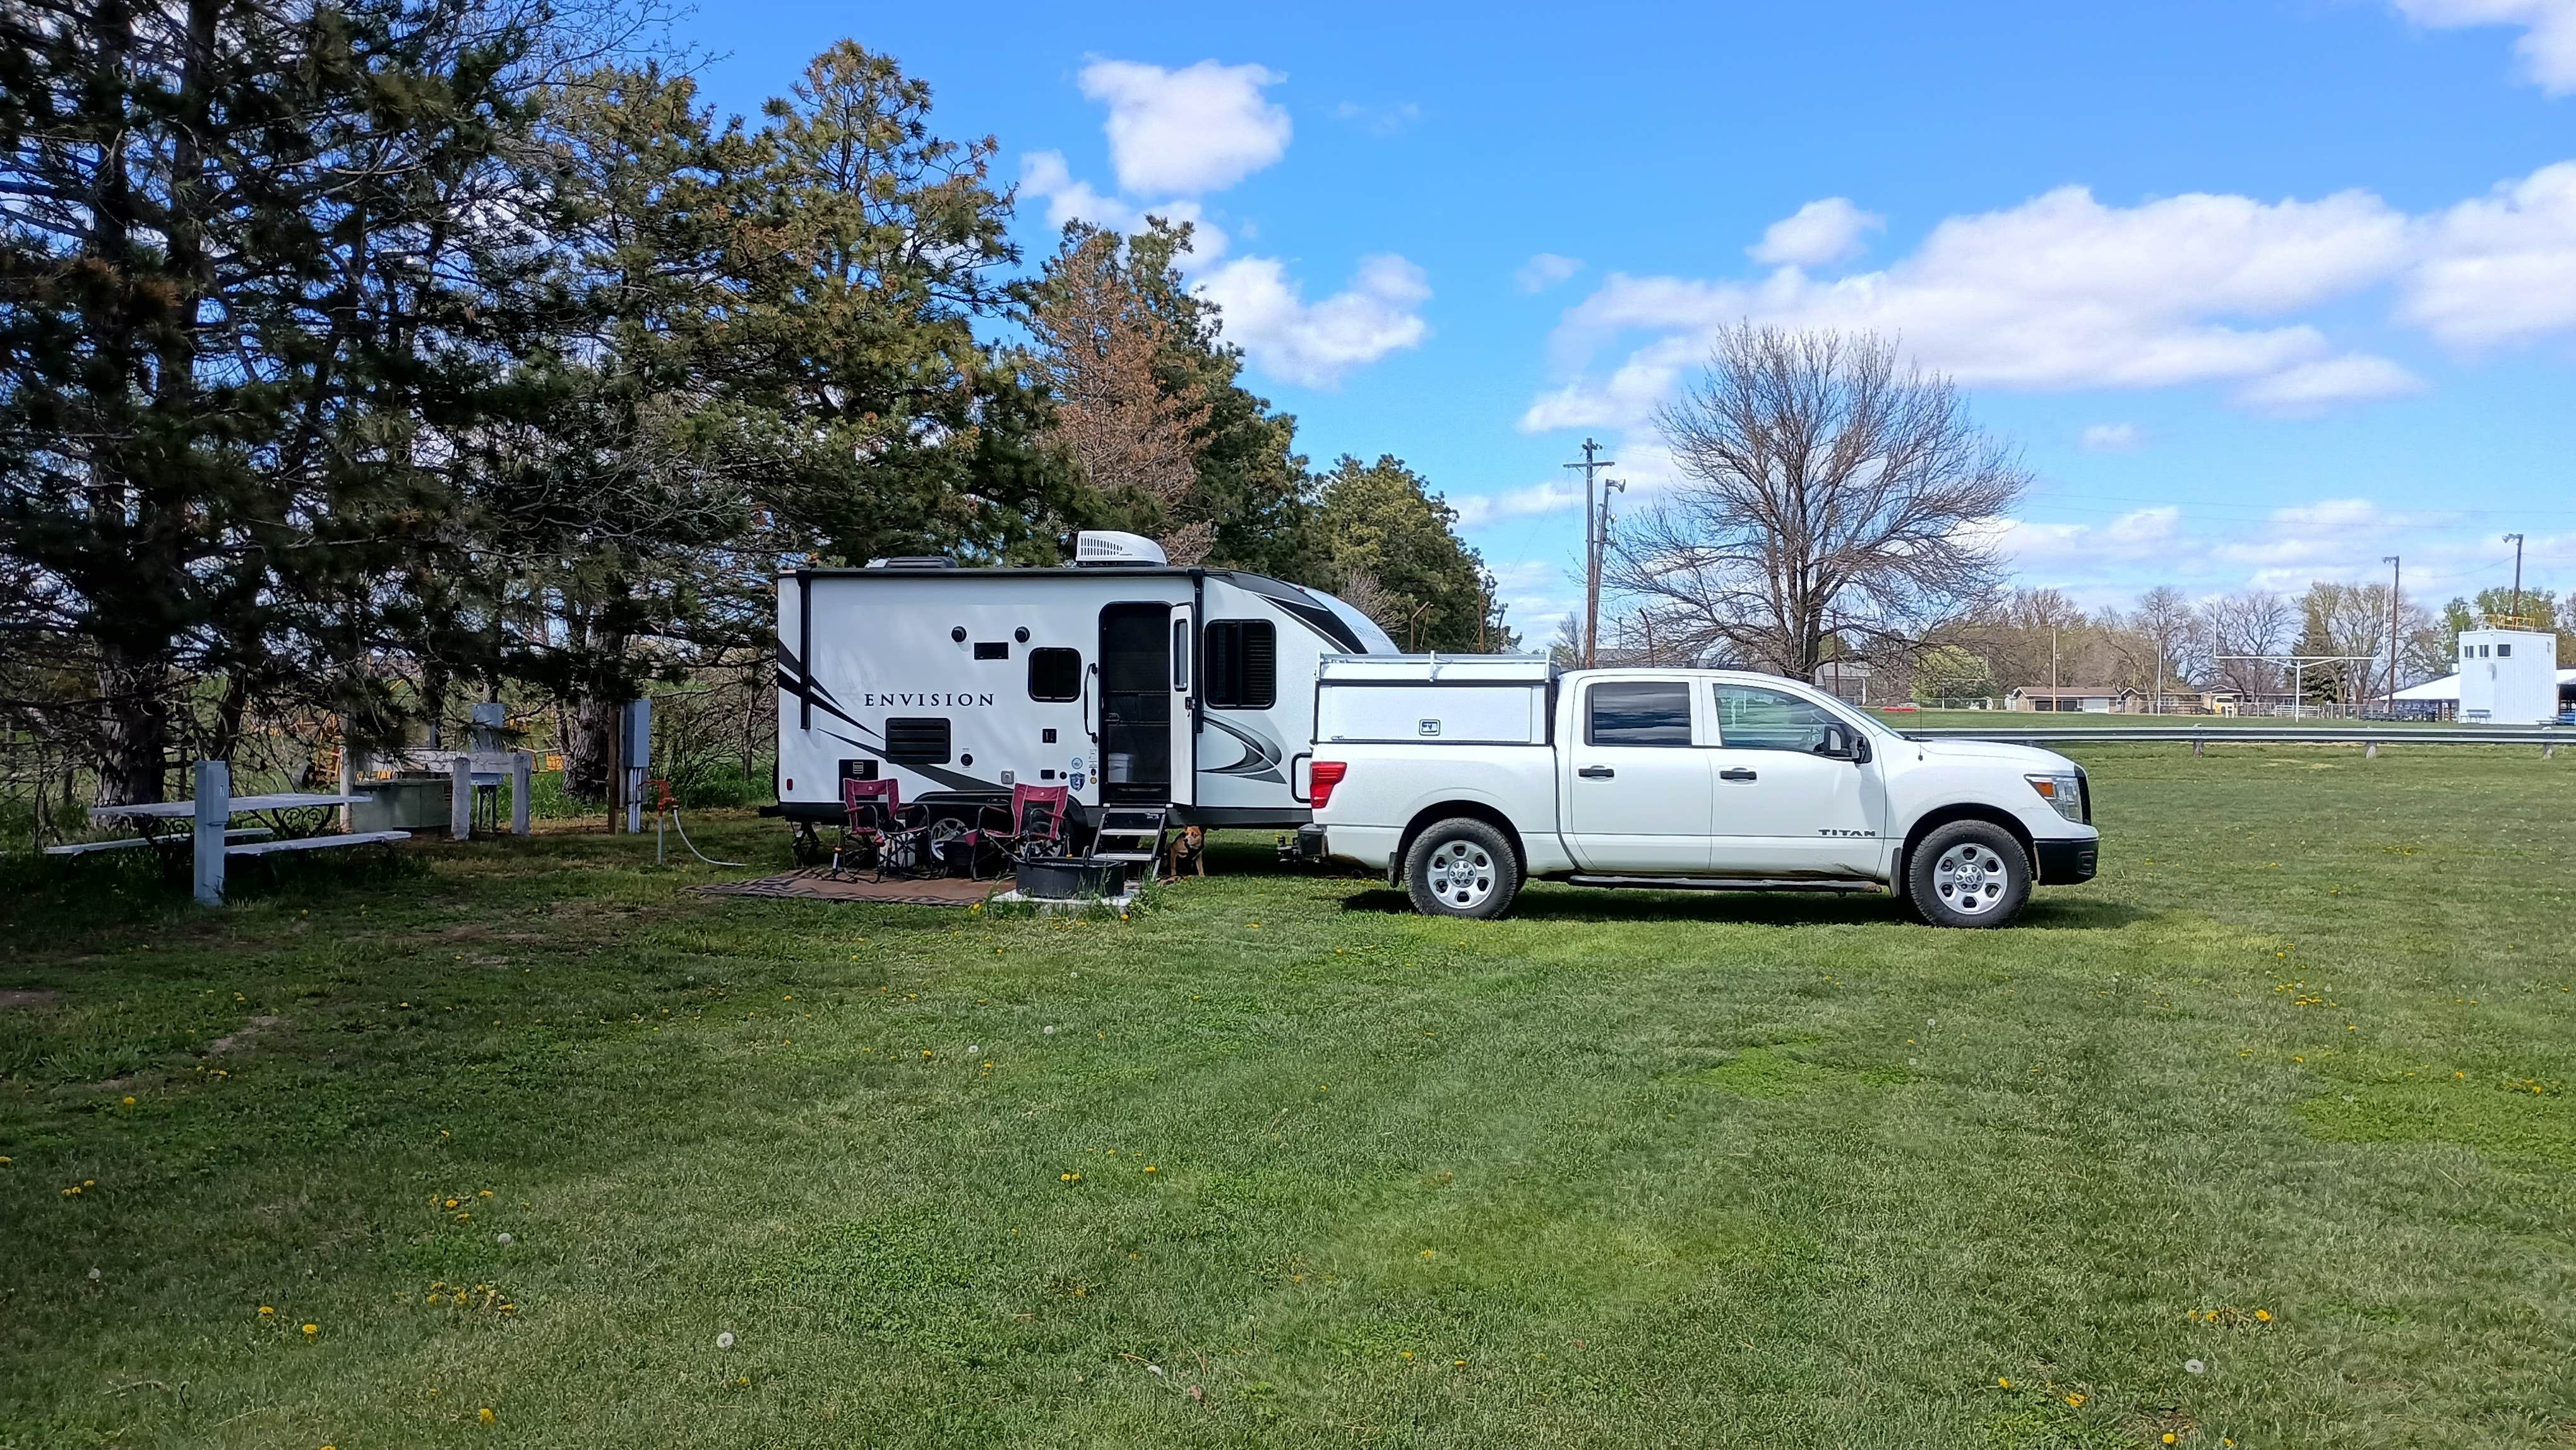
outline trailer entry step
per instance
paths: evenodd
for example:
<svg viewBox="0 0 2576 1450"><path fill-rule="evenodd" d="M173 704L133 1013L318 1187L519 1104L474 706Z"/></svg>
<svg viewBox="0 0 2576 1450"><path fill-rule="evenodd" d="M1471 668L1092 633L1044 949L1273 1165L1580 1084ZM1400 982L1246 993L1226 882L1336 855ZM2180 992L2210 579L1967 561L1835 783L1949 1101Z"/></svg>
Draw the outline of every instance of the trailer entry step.
<svg viewBox="0 0 2576 1450"><path fill-rule="evenodd" d="M1099 860L1134 862L1156 862L1161 855L1169 807L1122 807L1103 810L1090 857Z"/></svg>

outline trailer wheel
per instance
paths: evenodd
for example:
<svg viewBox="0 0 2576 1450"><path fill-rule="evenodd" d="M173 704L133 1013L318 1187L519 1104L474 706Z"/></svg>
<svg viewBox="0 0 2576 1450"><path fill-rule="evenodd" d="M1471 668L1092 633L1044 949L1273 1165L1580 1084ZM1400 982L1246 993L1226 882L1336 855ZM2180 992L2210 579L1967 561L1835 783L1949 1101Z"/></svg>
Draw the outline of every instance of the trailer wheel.
<svg viewBox="0 0 2576 1450"><path fill-rule="evenodd" d="M1448 818L1425 829L1416 838L1405 859L1404 882L1413 908L1425 915L1486 919L1501 914L1516 896L1520 883L1516 858L1503 834L1487 822L1471 818Z"/></svg>
<svg viewBox="0 0 2576 1450"><path fill-rule="evenodd" d="M1931 925L1958 928L1994 928L2009 925L2024 909L2033 885L2030 857L2007 829L1983 820L1960 820L1934 830L1911 852L1905 884L1912 909Z"/></svg>

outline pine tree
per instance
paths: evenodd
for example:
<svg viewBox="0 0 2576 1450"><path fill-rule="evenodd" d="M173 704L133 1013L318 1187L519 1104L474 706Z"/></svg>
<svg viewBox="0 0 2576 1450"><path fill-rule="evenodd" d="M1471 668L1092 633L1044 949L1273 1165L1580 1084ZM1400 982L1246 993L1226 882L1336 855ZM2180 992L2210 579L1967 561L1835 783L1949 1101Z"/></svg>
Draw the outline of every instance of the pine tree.
<svg viewBox="0 0 2576 1450"><path fill-rule="evenodd" d="M401 707L373 664L399 606L384 577L437 541L449 511L434 435L476 418L515 320L512 273L531 252L504 151L526 129L525 62L546 18L541 11L414 0L186 0L161 6L81 0L0 11L0 190L11 196L0 245L0 557L31 615L10 625L87 661L97 693L83 704L109 801L160 799L175 748L228 757L258 700L321 703L381 725ZM185 708L204 678L221 681L208 719Z"/></svg>

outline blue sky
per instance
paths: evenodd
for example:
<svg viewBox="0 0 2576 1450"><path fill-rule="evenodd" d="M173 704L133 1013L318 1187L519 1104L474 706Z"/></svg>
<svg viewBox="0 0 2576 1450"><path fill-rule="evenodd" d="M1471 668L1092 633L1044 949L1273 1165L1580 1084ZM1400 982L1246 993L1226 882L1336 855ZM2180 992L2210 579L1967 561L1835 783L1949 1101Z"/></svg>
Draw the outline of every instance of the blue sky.
<svg viewBox="0 0 2576 1450"><path fill-rule="evenodd" d="M2020 442L2041 483L2003 531L2019 579L2114 604L2157 582L2202 592L2384 575L2383 555L2405 556L2408 592L2434 601L2509 577L2512 531L2530 536L2526 579L2565 589L2576 572L2576 0L2267 0L2139 5L1841 3L1568 8L1563 6L1033 7L960 25L957 10L790 3L699 11L684 31L715 56L702 75L712 102L747 113L841 35L894 55L933 86L944 135L995 135L1032 258L1068 214L1119 225L1146 211L1199 218L1213 242L1192 273L1251 357L1254 386L1297 416L1310 455L1398 453L1461 509L1526 634L1569 606L1582 523L1561 467L1587 435L1606 443L1642 502L1671 480L1649 414L1702 357L1708 328L1736 318L1897 331L1920 361L1961 381L1980 421Z"/></svg>

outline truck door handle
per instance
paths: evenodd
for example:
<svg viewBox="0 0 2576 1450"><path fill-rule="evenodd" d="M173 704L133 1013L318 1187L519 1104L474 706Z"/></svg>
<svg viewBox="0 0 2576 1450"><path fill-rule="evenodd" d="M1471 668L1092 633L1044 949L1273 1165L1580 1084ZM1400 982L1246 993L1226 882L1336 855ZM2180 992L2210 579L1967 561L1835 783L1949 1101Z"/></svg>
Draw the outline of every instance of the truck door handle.
<svg viewBox="0 0 2576 1450"><path fill-rule="evenodd" d="M1757 779L1757 771L1745 768L1730 768L1720 771L1720 779L1727 781L1752 781Z"/></svg>
<svg viewBox="0 0 2576 1450"><path fill-rule="evenodd" d="M1577 775L1587 779L1609 779L1615 777L1615 769L1605 766L1589 766L1580 769Z"/></svg>

